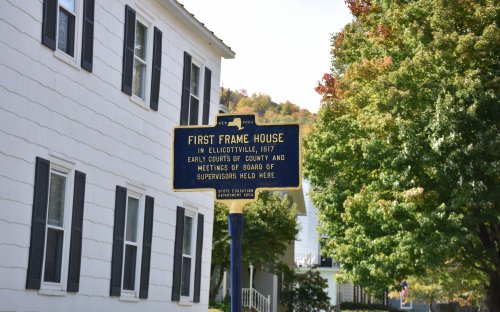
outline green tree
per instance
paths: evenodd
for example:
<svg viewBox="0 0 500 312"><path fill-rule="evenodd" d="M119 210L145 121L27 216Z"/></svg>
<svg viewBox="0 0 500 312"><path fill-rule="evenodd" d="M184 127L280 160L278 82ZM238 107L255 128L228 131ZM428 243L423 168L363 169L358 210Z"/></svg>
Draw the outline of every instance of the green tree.
<svg viewBox="0 0 500 312"><path fill-rule="evenodd" d="M288 101L286 101L279 106L280 112L280 114L286 116L290 116L294 113L296 113L300 111L300 107Z"/></svg>
<svg viewBox="0 0 500 312"><path fill-rule="evenodd" d="M305 126L304 132L309 131L309 126L316 116L306 109L302 109L297 105L287 101L283 103L275 103L269 95L265 94L255 93L248 97L245 90L235 91L221 87L220 101L229 108L231 113L247 114L252 113L257 113L258 121L262 123L282 123L297 122Z"/></svg>
<svg viewBox="0 0 500 312"><path fill-rule="evenodd" d="M242 109L246 107L251 107L254 113L258 114L261 118L266 112L270 110L272 111L276 111L278 106L275 102L273 102L270 96L266 94L252 94L252 97L247 97L241 98L238 102L236 106L236 112L238 112Z"/></svg>
<svg viewBox="0 0 500 312"><path fill-rule="evenodd" d="M222 86L220 90L220 103L225 105L226 106L230 109L234 109L239 101L240 101L240 99L248 97L246 91L244 90L234 91L229 88L225 88Z"/></svg>
<svg viewBox="0 0 500 312"><path fill-rule="evenodd" d="M242 242L242 264L247 265L251 264L258 268L268 265L275 268L279 263L279 258L294 241L299 229L296 219L297 211L288 196L282 196L281 194L267 191L262 191L255 202L244 205L244 228ZM211 276L217 276L216 281L210 290L210 300L212 304L222 281L221 274L215 275L216 271L228 270L230 263L230 241L228 237L228 218L229 210L227 206L220 203L215 203L212 249Z"/></svg>
<svg viewBox="0 0 500 312"><path fill-rule="evenodd" d="M409 287L410 299L428 303L430 307L430 311L434 311L434 307L433 302L453 302L462 305L481 305L482 294L481 287L483 276L476 276L477 272L474 272L474 269L461 266L448 265L448 267L430 268L418 277L414 276L407 279ZM393 291L388 295L393 298L399 298L399 291Z"/></svg>
<svg viewBox="0 0 500 312"><path fill-rule="evenodd" d="M286 306L286 311L293 312L331 311L333 311L333 306L331 306L330 299L326 290L328 286L326 279L322 278L319 272L310 270L305 272L295 272L294 270L287 267L282 267L285 278L284 280L285 288L283 292L282 303Z"/></svg>
<svg viewBox="0 0 500 312"><path fill-rule="evenodd" d="M348 0L348 5L356 18L341 31L332 37L332 72L324 76L317 89L323 96L323 104L313 129L305 140L304 171L313 183L312 200L320 211L321 229L328 237L323 247L328 254L338 259L354 282L375 290L398 285L402 278L423 276L432 267L468 271L482 283L491 312L500 311L500 141L499 73L500 33L498 27L500 7L496 1L449 0Z"/></svg>

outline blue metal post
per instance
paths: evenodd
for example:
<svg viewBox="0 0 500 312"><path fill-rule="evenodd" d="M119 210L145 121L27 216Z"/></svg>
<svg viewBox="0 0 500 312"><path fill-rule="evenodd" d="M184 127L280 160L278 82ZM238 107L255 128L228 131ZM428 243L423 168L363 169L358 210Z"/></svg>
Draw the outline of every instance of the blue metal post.
<svg viewBox="0 0 500 312"><path fill-rule="evenodd" d="M241 278L242 266L242 246L241 241L243 230L243 213L229 213L229 236L231 240L230 251L230 262L231 304L231 312L242 312L242 282Z"/></svg>

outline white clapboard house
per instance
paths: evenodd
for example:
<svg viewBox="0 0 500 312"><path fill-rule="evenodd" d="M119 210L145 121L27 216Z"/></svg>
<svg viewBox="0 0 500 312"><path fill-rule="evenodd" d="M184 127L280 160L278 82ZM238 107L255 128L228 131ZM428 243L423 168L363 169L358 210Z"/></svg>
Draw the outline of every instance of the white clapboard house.
<svg viewBox="0 0 500 312"><path fill-rule="evenodd" d="M213 196L212 192L176 193L172 192L172 127L179 125L209 124L218 111L221 58L233 58L235 53L175 0L0 0L0 311L207 311L213 216Z"/></svg>

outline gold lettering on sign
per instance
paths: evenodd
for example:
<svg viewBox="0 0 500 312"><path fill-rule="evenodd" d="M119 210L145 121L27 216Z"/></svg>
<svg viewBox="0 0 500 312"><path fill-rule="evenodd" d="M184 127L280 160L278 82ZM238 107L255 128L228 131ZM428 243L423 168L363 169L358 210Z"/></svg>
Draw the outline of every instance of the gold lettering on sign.
<svg viewBox="0 0 500 312"><path fill-rule="evenodd" d="M254 134L254 135L253 139L254 143L282 143L284 142L283 133L272 133L266 134L262 133L264 134Z"/></svg>
<svg viewBox="0 0 500 312"><path fill-rule="evenodd" d="M213 134L211 135L189 135L188 138L188 145L192 145L190 144L197 145L202 145L213 144L213 140L214 136Z"/></svg>
<svg viewBox="0 0 500 312"><path fill-rule="evenodd" d="M249 143L248 138L248 134L226 135L228 134L224 135L219 135L218 142L219 140L219 144L247 144Z"/></svg>

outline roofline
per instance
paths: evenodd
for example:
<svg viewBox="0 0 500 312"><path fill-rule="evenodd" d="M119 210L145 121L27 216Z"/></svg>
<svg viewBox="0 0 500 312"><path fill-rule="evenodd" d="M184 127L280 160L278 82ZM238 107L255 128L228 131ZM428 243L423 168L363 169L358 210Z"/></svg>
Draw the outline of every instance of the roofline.
<svg viewBox="0 0 500 312"><path fill-rule="evenodd" d="M176 0L160 0L161 3L165 5L174 16L178 18L180 22L193 32L207 39L208 39L208 44L212 46L226 59L231 59L235 58L235 52L220 39L202 23L196 19L194 15L187 11L185 7L180 3Z"/></svg>

